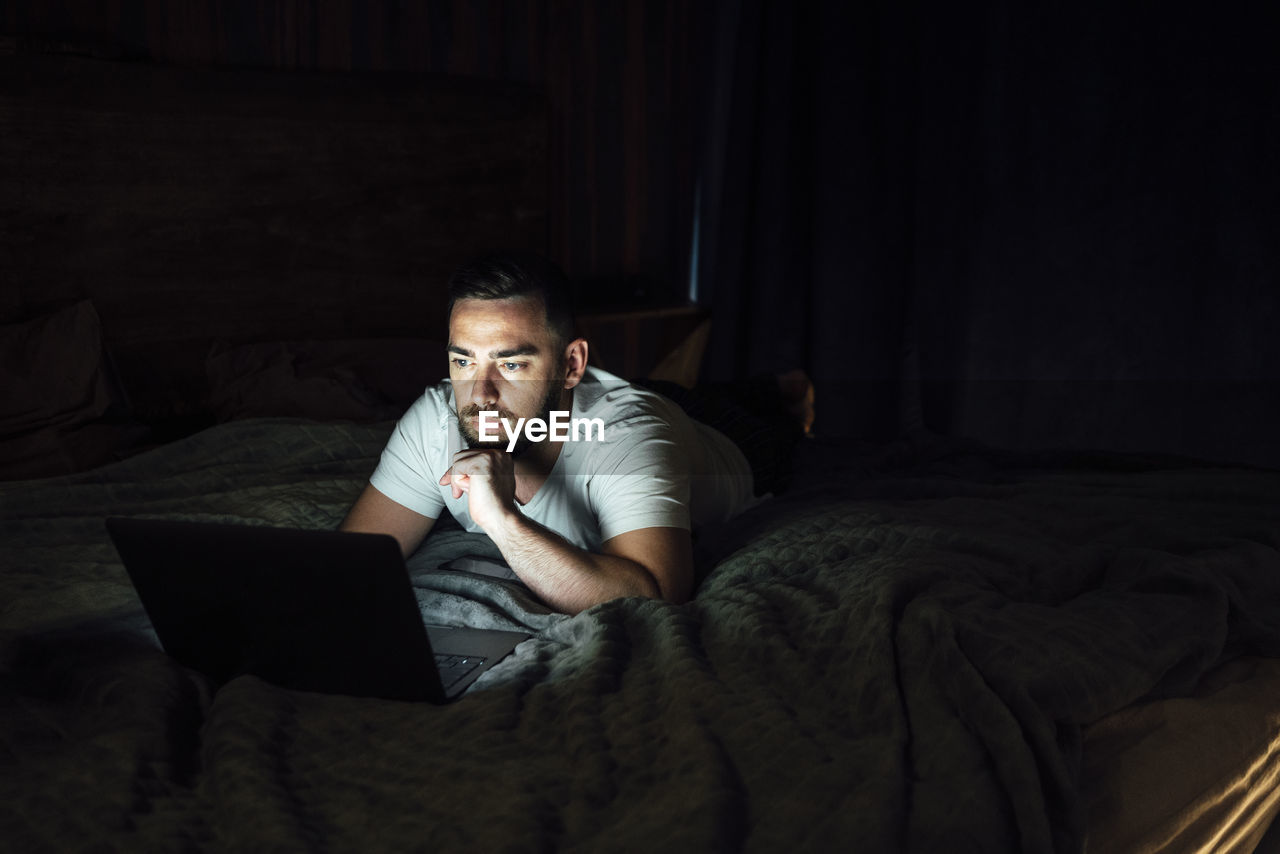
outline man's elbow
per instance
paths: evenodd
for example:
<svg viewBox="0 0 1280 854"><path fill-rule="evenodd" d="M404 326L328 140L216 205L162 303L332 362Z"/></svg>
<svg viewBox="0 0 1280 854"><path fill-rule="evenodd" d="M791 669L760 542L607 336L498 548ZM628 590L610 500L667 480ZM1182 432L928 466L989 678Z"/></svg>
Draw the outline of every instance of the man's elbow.
<svg viewBox="0 0 1280 854"><path fill-rule="evenodd" d="M598 604L620 598L643 598L659 600L669 600L667 592L657 577L639 562L630 561L629 571L617 579L611 590L603 589L599 591L598 601L591 604Z"/></svg>
<svg viewBox="0 0 1280 854"><path fill-rule="evenodd" d="M577 607L571 607L570 613L575 614L594 606L618 599L633 598L642 598L681 604L688 600L688 593L662 580L640 564L633 562L632 570L621 585L614 586L612 590L599 590L587 600L576 603Z"/></svg>
<svg viewBox="0 0 1280 854"><path fill-rule="evenodd" d="M677 605L685 604L690 598L692 590L692 581L682 578L659 577L650 572L645 571L646 583L645 590L641 595L651 598L665 601Z"/></svg>

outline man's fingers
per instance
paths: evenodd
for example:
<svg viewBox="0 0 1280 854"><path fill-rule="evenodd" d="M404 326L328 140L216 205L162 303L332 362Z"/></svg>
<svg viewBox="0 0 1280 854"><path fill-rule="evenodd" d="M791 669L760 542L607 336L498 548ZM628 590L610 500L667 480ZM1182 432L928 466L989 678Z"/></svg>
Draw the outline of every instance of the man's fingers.
<svg viewBox="0 0 1280 854"><path fill-rule="evenodd" d="M439 485L450 485L452 488L452 494L454 499L460 498L463 493L469 490L469 475L462 473L455 473L451 467L439 480Z"/></svg>
<svg viewBox="0 0 1280 854"><path fill-rule="evenodd" d="M454 454L450 468L438 480L439 485L448 485L452 487L452 493L455 500L470 491L470 478L474 476L487 477L499 474L503 461L509 465L508 459L500 451L484 449L467 449Z"/></svg>
<svg viewBox="0 0 1280 854"><path fill-rule="evenodd" d="M450 462L455 465L463 461L481 459L487 459L496 454L504 453L496 449L472 448L467 448L454 453Z"/></svg>
<svg viewBox="0 0 1280 854"><path fill-rule="evenodd" d="M469 449L455 454L453 458L449 469L439 481L441 485L447 484L450 477L462 475L486 475L495 474L500 465L497 456L500 452L484 450Z"/></svg>
<svg viewBox="0 0 1280 854"><path fill-rule="evenodd" d="M474 475L484 476L490 474L491 465L489 456L485 453L472 450L466 450L455 454L451 466L437 482L441 485L448 485L452 487L452 495L455 500L461 497L470 487L469 478Z"/></svg>

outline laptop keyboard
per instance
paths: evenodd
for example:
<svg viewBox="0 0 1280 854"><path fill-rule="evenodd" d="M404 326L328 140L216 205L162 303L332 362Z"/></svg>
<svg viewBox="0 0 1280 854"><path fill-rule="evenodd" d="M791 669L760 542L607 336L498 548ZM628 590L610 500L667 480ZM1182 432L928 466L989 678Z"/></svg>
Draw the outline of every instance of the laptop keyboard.
<svg viewBox="0 0 1280 854"><path fill-rule="evenodd" d="M447 692L451 687L485 661L484 657L443 654L434 654L435 661L443 688Z"/></svg>

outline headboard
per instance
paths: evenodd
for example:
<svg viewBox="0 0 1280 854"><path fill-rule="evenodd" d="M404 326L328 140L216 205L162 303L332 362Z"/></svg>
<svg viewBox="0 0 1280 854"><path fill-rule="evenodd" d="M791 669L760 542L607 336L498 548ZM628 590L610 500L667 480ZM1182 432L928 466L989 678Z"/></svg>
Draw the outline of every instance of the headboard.
<svg viewBox="0 0 1280 854"><path fill-rule="evenodd" d="M401 336L439 336L444 327L443 287L452 268L479 249L497 246L546 250L548 113L543 96L508 84L438 76L196 69L40 54L0 55L0 311L0 322L11 323L87 298L97 310L104 339L137 412L145 416L182 415L198 396L210 343Z"/></svg>

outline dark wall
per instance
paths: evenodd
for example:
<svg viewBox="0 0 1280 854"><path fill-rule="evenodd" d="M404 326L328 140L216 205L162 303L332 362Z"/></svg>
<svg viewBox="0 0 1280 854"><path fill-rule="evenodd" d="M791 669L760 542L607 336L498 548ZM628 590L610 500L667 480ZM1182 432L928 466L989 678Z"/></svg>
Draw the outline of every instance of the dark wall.
<svg viewBox="0 0 1280 854"><path fill-rule="evenodd" d="M477 251L496 245L545 250L548 115L545 97L514 84L445 76L191 68L63 55L0 53L0 324L19 323L83 300L91 301L135 412L150 419L171 411L200 410L207 355L213 343L436 335L446 324L444 289L452 270Z"/></svg>
<svg viewBox="0 0 1280 854"><path fill-rule="evenodd" d="M549 0L448 0L229 3L207 0L177 4L154 0L63 0L48 3L0 2L0 34L13 37L21 50L32 47L199 67L260 67L294 69L424 72L495 79L530 85L546 93L552 107L548 252L575 277L596 281L611 292L602 301L637 293L679 297L686 293L695 163L693 156L699 86L690 86L699 59L698 40L706 10L680 0L631 0L603 3L568 3Z"/></svg>

